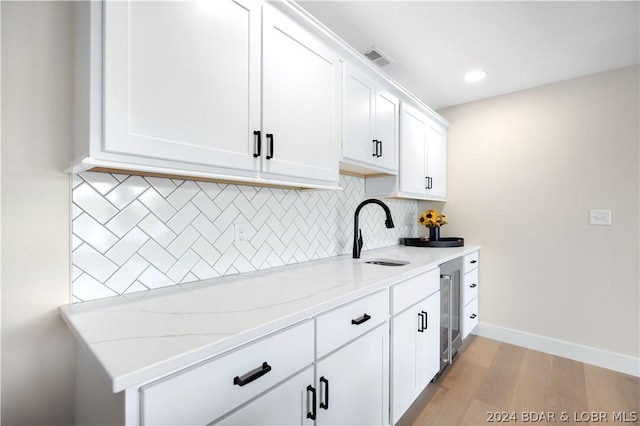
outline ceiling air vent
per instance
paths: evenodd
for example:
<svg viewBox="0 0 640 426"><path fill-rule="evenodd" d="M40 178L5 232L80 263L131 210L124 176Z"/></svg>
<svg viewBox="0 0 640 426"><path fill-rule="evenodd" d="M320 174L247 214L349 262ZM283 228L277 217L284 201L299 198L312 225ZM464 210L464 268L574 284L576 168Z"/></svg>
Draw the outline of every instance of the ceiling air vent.
<svg viewBox="0 0 640 426"><path fill-rule="evenodd" d="M383 67L381 66L387 65L391 63L395 63L396 62L374 45L368 50L363 55L377 65Z"/></svg>

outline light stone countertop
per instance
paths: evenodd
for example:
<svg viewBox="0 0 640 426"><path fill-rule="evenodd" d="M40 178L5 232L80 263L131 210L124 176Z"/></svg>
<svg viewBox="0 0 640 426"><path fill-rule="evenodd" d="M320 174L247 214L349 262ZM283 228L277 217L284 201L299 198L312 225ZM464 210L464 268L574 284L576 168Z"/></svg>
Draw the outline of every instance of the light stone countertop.
<svg viewBox="0 0 640 426"><path fill-rule="evenodd" d="M61 306L61 314L83 347L91 353L110 379L114 393L144 383L201 361L207 358L357 298L432 269L447 261L479 250L477 245L453 248L426 248L399 246L363 252L360 260L347 255L257 271L93 301ZM409 261L407 266L382 266L363 263L367 260L380 258Z"/></svg>

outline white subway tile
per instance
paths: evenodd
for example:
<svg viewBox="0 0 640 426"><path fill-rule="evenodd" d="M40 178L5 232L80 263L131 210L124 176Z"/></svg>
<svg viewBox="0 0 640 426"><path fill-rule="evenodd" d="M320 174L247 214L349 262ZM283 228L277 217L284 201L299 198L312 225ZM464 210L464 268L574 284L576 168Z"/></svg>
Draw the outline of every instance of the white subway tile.
<svg viewBox="0 0 640 426"><path fill-rule="evenodd" d="M117 186L119 182L111 174L99 172L84 172L79 176L88 183L97 191L101 194L104 195Z"/></svg>
<svg viewBox="0 0 640 426"><path fill-rule="evenodd" d="M99 281L105 282L119 267L86 243L78 247L72 254L73 264Z"/></svg>
<svg viewBox="0 0 640 426"><path fill-rule="evenodd" d="M153 188L150 188L138 197L138 200L144 204L153 214L163 221L167 221L176 213L176 209L169 203Z"/></svg>
<svg viewBox="0 0 640 426"><path fill-rule="evenodd" d="M177 236L169 227L159 220L156 216L149 214L137 225L141 229L161 245L166 246L170 244Z"/></svg>
<svg viewBox="0 0 640 426"><path fill-rule="evenodd" d="M115 244L106 254L107 257L116 264L121 265L142 247L150 238L146 233L137 228L134 228Z"/></svg>
<svg viewBox="0 0 640 426"><path fill-rule="evenodd" d="M116 236L91 217L85 213L83 213L72 221L73 234L83 240L101 253L104 253L115 244L119 240Z"/></svg>
<svg viewBox="0 0 640 426"><path fill-rule="evenodd" d="M131 176L107 194L105 198L120 210L126 206L144 191L149 188L149 184L140 176Z"/></svg>
<svg viewBox="0 0 640 426"><path fill-rule="evenodd" d="M135 282L138 277L150 264L137 254L133 256L117 270L105 284L110 288L119 294L123 294L127 288L128 288Z"/></svg>
<svg viewBox="0 0 640 426"><path fill-rule="evenodd" d="M165 273L173 266L176 260L170 253L153 240L149 240L138 252L142 257L161 271Z"/></svg>
<svg viewBox="0 0 640 426"><path fill-rule="evenodd" d="M148 209L144 205L137 201L134 201L121 211L105 225L107 228L116 235L121 238L137 225L142 219L150 213Z"/></svg>
<svg viewBox="0 0 640 426"><path fill-rule="evenodd" d="M74 203L84 211L89 214L101 223L105 223L110 219L117 214L118 210L100 195L96 190L86 183L84 183L73 189L72 195Z"/></svg>
<svg viewBox="0 0 640 426"><path fill-rule="evenodd" d="M150 289L164 287L176 284L169 278L153 266L150 266L139 276L138 281Z"/></svg>

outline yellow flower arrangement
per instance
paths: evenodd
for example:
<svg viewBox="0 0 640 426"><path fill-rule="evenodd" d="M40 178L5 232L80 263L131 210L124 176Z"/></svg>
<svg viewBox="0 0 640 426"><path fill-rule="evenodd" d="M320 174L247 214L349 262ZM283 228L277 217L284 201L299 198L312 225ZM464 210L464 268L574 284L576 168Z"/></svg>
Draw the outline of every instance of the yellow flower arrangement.
<svg viewBox="0 0 640 426"><path fill-rule="evenodd" d="M448 223L447 220L447 216L440 213L434 209L428 209L423 212L418 218L418 223L428 228L438 228Z"/></svg>

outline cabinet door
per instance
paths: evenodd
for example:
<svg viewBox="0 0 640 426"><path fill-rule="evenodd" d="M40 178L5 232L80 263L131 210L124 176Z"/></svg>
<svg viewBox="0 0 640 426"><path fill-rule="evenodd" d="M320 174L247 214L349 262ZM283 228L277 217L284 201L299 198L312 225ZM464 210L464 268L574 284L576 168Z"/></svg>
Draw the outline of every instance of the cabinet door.
<svg viewBox="0 0 640 426"><path fill-rule="evenodd" d="M317 408L311 407L312 401L307 386L313 385L313 366L289 379L227 417L216 423L226 425L313 425L313 420L307 417L307 413L311 413Z"/></svg>
<svg viewBox="0 0 640 426"><path fill-rule="evenodd" d="M376 158L378 165L387 169L394 171L398 171L398 161L397 157L398 147L398 136L399 130L398 126L399 120L399 100L386 92L378 92L376 96L375 107L375 138L381 142L379 153L380 156Z"/></svg>
<svg viewBox="0 0 640 426"><path fill-rule="evenodd" d="M440 305L439 291L400 314L392 318L392 334L393 338L392 349L392 423L396 423L417 397L421 393L438 371L439 367L439 345Z"/></svg>
<svg viewBox="0 0 640 426"><path fill-rule="evenodd" d="M392 365L391 374L393 378L391 394L392 400L392 424L395 424L406 410L411 404L417 391L416 375L417 369L417 350L416 345L421 322L421 319L415 306L392 318Z"/></svg>
<svg viewBox="0 0 640 426"><path fill-rule="evenodd" d="M344 124L343 157L367 163L374 163L376 152L374 131L375 103L375 83L370 79L352 68L348 67L345 74L344 85Z"/></svg>
<svg viewBox="0 0 640 426"><path fill-rule="evenodd" d="M401 110L401 131L400 150L399 191L419 197L424 197L426 193L427 180L426 177L426 151L427 135L429 126L427 117L411 107L403 104Z"/></svg>
<svg viewBox="0 0 640 426"><path fill-rule="evenodd" d="M265 7L263 17L263 145L262 170L267 173L334 182L338 181L338 163L340 108L340 83L341 65L337 54L292 20L270 7Z"/></svg>
<svg viewBox="0 0 640 426"><path fill-rule="evenodd" d="M431 178L428 186L431 187L427 191L427 195L436 198L446 198L446 163L447 159L446 150L446 130L439 126L434 122L429 119L429 125L427 131L427 161L426 168L427 176Z"/></svg>
<svg viewBox="0 0 640 426"><path fill-rule="evenodd" d="M418 336L416 347L417 368L416 373L416 382L420 391L425 387L438 372L440 364L439 356L440 350L440 293L439 292L429 297L422 302L418 304L418 309L424 319L425 326L422 331Z"/></svg>
<svg viewBox="0 0 640 426"><path fill-rule="evenodd" d="M104 151L132 155L254 171L259 161L253 158L254 144L253 131L260 128L260 5L252 0L215 1L215 6L207 6L208 2L105 2L104 41Z"/></svg>
<svg viewBox="0 0 640 426"><path fill-rule="evenodd" d="M375 425L389 424L389 379L388 356L389 346L388 339L389 333L388 322L350 343L317 363L316 374L319 403L316 424L321 425Z"/></svg>

